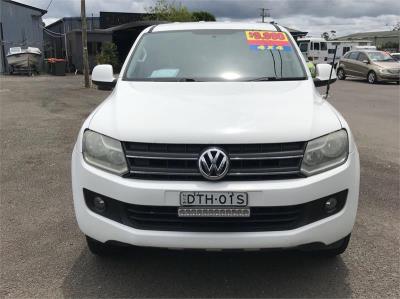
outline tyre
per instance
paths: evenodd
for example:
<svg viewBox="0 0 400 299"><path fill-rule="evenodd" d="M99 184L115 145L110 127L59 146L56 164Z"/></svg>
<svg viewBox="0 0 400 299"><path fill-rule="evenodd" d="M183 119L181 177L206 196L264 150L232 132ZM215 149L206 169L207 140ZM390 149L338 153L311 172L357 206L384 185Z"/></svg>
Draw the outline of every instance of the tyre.
<svg viewBox="0 0 400 299"><path fill-rule="evenodd" d="M117 249L116 247L109 244L103 243L96 240L87 236L86 237L87 245L91 253L98 256L109 256L114 254L115 252L116 254Z"/></svg>
<svg viewBox="0 0 400 299"><path fill-rule="evenodd" d="M340 80L345 80L346 76L345 71L341 68L340 67L337 71L337 78Z"/></svg>
<svg viewBox="0 0 400 299"><path fill-rule="evenodd" d="M329 245L324 249L318 250L316 253L322 256L327 257L334 257L339 255L345 252L348 246L350 239L351 235L349 233L349 235L342 239L330 245Z"/></svg>
<svg viewBox="0 0 400 299"><path fill-rule="evenodd" d="M370 71L367 76L367 79L370 84L374 84L377 83L377 76L375 72L374 71Z"/></svg>

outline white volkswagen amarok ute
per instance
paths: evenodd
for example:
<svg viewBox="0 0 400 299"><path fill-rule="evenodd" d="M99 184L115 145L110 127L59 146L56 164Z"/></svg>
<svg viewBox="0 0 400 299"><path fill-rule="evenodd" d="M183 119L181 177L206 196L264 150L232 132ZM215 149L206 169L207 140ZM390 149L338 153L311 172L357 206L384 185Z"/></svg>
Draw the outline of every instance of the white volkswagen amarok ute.
<svg viewBox="0 0 400 299"><path fill-rule="evenodd" d="M356 216L359 188L359 157L354 139L345 120L318 92L315 87L327 84L332 74L330 65L317 65L315 79L311 75L294 39L283 27L271 24L201 22L164 24L145 29L136 40L117 79L110 65L97 65L93 71L91 80L100 87L114 88L112 93L84 122L72 154L72 179L74 206L79 227L86 236L89 249L95 254L110 254L116 246L127 244L152 247L222 250L228 249L297 248L319 252L331 256L343 253L347 247Z"/></svg>

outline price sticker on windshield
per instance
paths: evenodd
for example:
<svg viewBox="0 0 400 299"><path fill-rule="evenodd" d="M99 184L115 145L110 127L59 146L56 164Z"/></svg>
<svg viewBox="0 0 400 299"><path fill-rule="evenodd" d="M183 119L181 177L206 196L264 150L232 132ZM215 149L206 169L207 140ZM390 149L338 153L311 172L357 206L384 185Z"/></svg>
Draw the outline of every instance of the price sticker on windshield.
<svg viewBox="0 0 400 299"><path fill-rule="evenodd" d="M247 43L250 47L250 49L257 50L270 50L287 51L291 51L291 45L287 36L285 32L263 31L245 31Z"/></svg>

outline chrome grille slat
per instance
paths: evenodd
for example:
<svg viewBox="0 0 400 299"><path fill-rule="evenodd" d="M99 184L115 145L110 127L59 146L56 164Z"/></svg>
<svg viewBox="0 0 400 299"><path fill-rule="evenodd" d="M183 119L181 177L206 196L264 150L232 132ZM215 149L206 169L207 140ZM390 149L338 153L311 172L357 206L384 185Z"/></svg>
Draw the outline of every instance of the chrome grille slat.
<svg viewBox="0 0 400 299"><path fill-rule="evenodd" d="M263 160L282 159L303 158L303 151L292 151L294 152L290 152L268 153L262 153L240 154L236 154L230 155L230 160Z"/></svg>
<svg viewBox="0 0 400 299"><path fill-rule="evenodd" d="M300 174L300 171L274 171L272 172L230 172L226 175L231 176L266 176L283 175L287 175Z"/></svg>
<svg viewBox="0 0 400 299"><path fill-rule="evenodd" d="M193 176L201 176L201 174L196 172L179 172L167 171L169 172L163 171L141 171L131 170L130 173L133 174L153 175L174 176L172 175L179 176L184 176L188 175Z"/></svg>
<svg viewBox="0 0 400 299"><path fill-rule="evenodd" d="M300 142L273 144L223 144L219 145L185 144L162 144L123 142L123 146L130 171L126 176L131 178L152 180L156 179L165 180L192 180L194 181L205 180L198 169L198 160L201 152L206 148L215 146L224 150L228 155L231 162L230 170L224 180L267 180L285 178L296 178L301 177L300 167L306 144L305 142Z"/></svg>
<svg viewBox="0 0 400 299"><path fill-rule="evenodd" d="M127 152L126 155L127 158L148 159L172 160L196 160L198 159L198 155L194 154L176 153L167 153L169 154L163 153L156 153L136 152Z"/></svg>

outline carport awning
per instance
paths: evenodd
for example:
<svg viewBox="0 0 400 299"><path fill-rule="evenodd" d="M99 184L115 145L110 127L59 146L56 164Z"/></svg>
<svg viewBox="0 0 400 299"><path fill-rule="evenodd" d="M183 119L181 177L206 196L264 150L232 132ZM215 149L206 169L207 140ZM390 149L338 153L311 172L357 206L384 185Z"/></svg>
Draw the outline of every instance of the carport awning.
<svg viewBox="0 0 400 299"><path fill-rule="evenodd" d="M130 29L135 30L140 27L146 27L154 25L162 24L168 22L162 21L155 21L150 20L148 21L137 21L131 22L116 26L105 29L102 30L105 32L110 32L125 31L129 31Z"/></svg>

